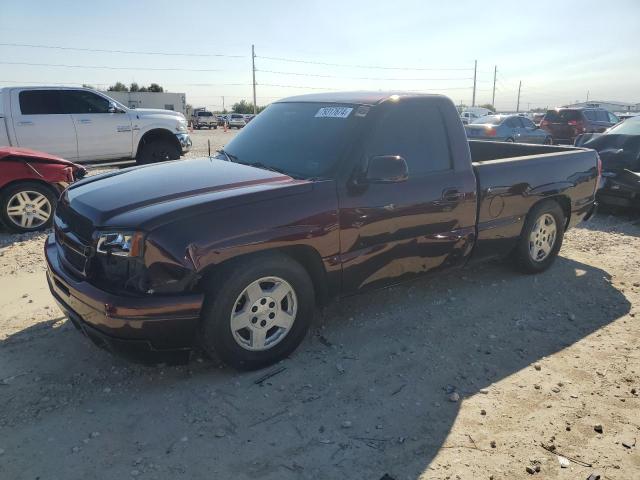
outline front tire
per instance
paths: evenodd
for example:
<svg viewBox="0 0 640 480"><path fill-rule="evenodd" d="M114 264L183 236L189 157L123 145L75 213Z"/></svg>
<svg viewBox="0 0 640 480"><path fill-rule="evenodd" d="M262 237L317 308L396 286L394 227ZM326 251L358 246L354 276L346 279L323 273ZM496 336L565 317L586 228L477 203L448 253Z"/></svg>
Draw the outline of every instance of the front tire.
<svg viewBox="0 0 640 480"><path fill-rule="evenodd" d="M509 143L513 143L515 142L513 138L510 137L506 139L505 142Z"/></svg>
<svg viewBox="0 0 640 480"><path fill-rule="evenodd" d="M159 138L144 144L141 148L141 150L137 157L137 164L148 164L171 160L176 160L180 158L180 150L176 143L169 140L170 139Z"/></svg>
<svg viewBox="0 0 640 480"><path fill-rule="evenodd" d="M553 145L553 141L552 137L546 137L544 140L544 145Z"/></svg>
<svg viewBox="0 0 640 480"><path fill-rule="evenodd" d="M564 212L560 205L554 200L546 200L533 207L528 214L517 245L512 254L512 258L517 269L525 273L539 273L549 268L555 260L562 245L566 221Z"/></svg>
<svg viewBox="0 0 640 480"><path fill-rule="evenodd" d="M205 352L236 368L250 370L267 366L285 358L296 349L303 339L311 323L315 309L315 297L313 284L306 270L297 262L284 254L270 253L255 256L234 262L216 276L212 277L207 287L200 331L200 343Z"/></svg>
<svg viewBox="0 0 640 480"><path fill-rule="evenodd" d="M57 201L57 197L54 191L45 185L34 182L22 182L6 188L0 196L0 218L5 226L13 232L23 233L43 230L51 226Z"/></svg>

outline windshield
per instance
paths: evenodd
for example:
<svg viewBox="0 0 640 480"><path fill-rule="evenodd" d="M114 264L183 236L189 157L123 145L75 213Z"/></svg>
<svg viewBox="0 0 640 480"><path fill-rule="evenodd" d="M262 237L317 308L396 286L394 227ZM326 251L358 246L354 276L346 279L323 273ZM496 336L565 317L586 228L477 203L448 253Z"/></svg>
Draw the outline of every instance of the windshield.
<svg viewBox="0 0 640 480"><path fill-rule="evenodd" d="M620 123L608 130L607 134L630 135L640 135L640 115L635 117L629 118Z"/></svg>
<svg viewBox="0 0 640 480"><path fill-rule="evenodd" d="M488 115L479 118L470 123L475 124L484 124L497 125L501 124L505 117L503 117L495 115Z"/></svg>
<svg viewBox="0 0 640 480"><path fill-rule="evenodd" d="M201 112L203 111L199 112L196 114L199 116L209 117L214 115L210 112Z"/></svg>
<svg viewBox="0 0 640 480"><path fill-rule="evenodd" d="M244 117L243 115L239 114L235 114L231 115L231 118L236 119L243 119Z"/></svg>
<svg viewBox="0 0 640 480"><path fill-rule="evenodd" d="M296 177L308 178L327 176L334 168L355 126L361 122L363 116L356 116L354 106L316 103L276 103L271 105L256 117L225 147L225 151L234 157L235 161L246 164L259 163L268 168L274 168Z"/></svg>

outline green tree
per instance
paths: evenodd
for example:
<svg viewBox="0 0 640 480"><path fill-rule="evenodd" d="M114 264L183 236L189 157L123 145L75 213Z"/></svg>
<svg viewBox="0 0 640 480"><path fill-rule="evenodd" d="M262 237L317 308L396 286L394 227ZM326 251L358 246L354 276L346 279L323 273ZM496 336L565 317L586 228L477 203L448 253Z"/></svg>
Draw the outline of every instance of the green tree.
<svg viewBox="0 0 640 480"><path fill-rule="evenodd" d="M156 83L151 83L147 90L150 92L162 92L164 91L163 87Z"/></svg>
<svg viewBox="0 0 640 480"><path fill-rule="evenodd" d="M87 88L95 90L95 87L91 85L87 84L82 84L82 85L83 88Z"/></svg>
<svg viewBox="0 0 640 480"><path fill-rule="evenodd" d="M116 83L108 88L108 91L112 91L123 92L129 91L126 85L121 82L116 82Z"/></svg>
<svg viewBox="0 0 640 480"><path fill-rule="evenodd" d="M139 85L135 82L134 82L130 84L129 91L132 92L136 92L140 91L140 89Z"/></svg>
<svg viewBox="0 0 640 480"><path fill-rule="evenodd" d="M247 102L246 100L242 100L236 103L232 107L232 112L236 113L247 114L253 114L254 110L253 103ZM259 113L267 107L264 106L257 106L256 112Z"/></svg>
<svg viewBox="0 0 640 480"><path fill-rule="evenodd" d="M487 104L489 103L485 104L479 105L480 108L485 108L495 113L496 112L496 108L491 104Z"/></svg>

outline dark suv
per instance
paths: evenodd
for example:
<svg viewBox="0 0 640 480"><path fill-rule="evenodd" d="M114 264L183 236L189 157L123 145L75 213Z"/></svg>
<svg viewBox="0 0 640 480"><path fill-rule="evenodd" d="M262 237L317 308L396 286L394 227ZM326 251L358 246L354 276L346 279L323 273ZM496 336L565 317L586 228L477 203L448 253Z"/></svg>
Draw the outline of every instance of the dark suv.
<svg viewBox="0 0 640 480"><path fill-rule="evenodd" d="M540 124L541 128L549 132L552 136L555 143L566 143L573 144L575 138L582 133L600 133L619 122L619 120L616 116L605 109L601 108L562 108L555 110L548 110Z"/></svg>

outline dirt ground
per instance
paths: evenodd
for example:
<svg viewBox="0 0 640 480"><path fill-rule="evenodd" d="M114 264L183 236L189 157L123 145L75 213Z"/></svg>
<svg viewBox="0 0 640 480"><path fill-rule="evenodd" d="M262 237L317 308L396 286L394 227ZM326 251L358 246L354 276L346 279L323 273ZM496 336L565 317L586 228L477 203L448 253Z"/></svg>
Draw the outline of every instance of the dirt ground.
<svg viewBox="0 0 640 480"><path fill-rule="evenodd" d="M238 372L198 357L184 367L141 367L116 358L92 345L62 316L47 291L42 253L45 234L0 236L0 479L290 479L518 479L525 478L586 480L593 472L608 480L640 479L640 303L640 219L627 213L604 213L568 234L559 259L549 271L537 276L519 275L503 263L491 263L336 302L318 314L312 331L291 358L261 372ZM222 143L228 138L219 132L196 132L199 152L208 137ZM557 453L569 459L562 469Z"/></svg>

